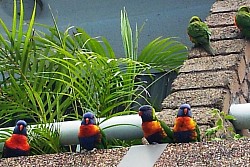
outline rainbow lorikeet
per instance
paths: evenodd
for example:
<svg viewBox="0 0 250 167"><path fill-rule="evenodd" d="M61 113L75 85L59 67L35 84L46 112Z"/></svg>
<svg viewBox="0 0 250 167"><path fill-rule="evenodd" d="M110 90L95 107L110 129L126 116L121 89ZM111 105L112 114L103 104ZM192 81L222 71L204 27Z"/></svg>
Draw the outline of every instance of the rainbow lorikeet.
<svg viewBox="0 0 250 167"><path fill-rule="evenodd" d="M246 6L240 6L235 16L235 25L239 28L241 33L242 33L242 35L248 39L250 39L250 7Z"/></svg>
<svg viewBox="0 0 250 167"><path fill-rule="evenodd" d="M3 153L2 157L6 158L10 157L25 156L29 155L30 153L30 146L28 142L27 133L26 126L27 128L27 123L23 120L19 120L14 128L13 133L10 138L9 138L5 141L3 149Z"/></svg>
<svg viewBox="0 0 250 167"><path fill-rule="evenodd" d="M195 48L196 46L198 47L200 46L205 49L205 51L209 53L210 54L215 55L214 50L211 46L210 42L211 32L208 27L206 23L205 23L197 16L192 16L190 20L187 28L187 32L189 36L191 42L195 44Z"/></svg>
<svg viewBox="0 0 250 167"><path fill-rule="evenodd" d="M172 130L168 127L166 123L160 120L158 120L155 114L155 110L152 106L148 105L144 105L139 108L139 116L141 116L142 122L142 128L144 136L148 142L149 144L164 143L169 143L173 142L173 134Z"/></svg>
<svg viewBox="0 0 250 167"><path fill-rule="evenodd" d="M81 151L84 150L90 151L94 149L95 148L106 148L106 139L105 135L98 125L96 125L96 119L94 114L90 112L88 112L83 115L83 119L81 123L81 125L78 132L78 136L80 144Z"/></svg>
<svg viewBox="0 0 250 167"><path fill-rule="evenodd" d="M175 119L173 131L174 133L174 141L178 143L186 143L191 142L200 141L200 132L196 122L194 121L192 117L191 108L189 104L182 104L179 109L178 112L177 116Z"/></svg>

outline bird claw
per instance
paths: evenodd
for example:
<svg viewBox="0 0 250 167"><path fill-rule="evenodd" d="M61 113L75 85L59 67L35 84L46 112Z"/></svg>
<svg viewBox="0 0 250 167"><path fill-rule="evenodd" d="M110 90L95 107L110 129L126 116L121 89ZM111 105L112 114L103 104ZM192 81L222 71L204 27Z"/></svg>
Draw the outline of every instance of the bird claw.
<svg viewBox="0 0 250 167"><path fill-rule="evenodd" d="M81 149L80 152L81 153L85 153L89 151L85 149Z"/></svg>
<svg viewBox="0 0 250 167"><path fill-rule="evenodd" d="M142 144L145 145L149 145L149 143L145 137L143 137L142 140Z"/></svg>
<svg viewBox="0 0 250 167"><path fill-rule="evenodd" d="M94 149L90 150L91 153L95 152L97 149L98 148L92 148Z"/></svg>
<svg viewBox="0 0 250 167"><path fill-rule="evenodd" d="M97 149L98 148L94 148L91 150L83 149L79 152L82 153L92 153L96 151Z"/></svg>
<svg viewBox="0 0 250 167"><path fill-rule="evenodd" d="M155 142L152 142L152 145L156 145L160 143Z"/></svg>

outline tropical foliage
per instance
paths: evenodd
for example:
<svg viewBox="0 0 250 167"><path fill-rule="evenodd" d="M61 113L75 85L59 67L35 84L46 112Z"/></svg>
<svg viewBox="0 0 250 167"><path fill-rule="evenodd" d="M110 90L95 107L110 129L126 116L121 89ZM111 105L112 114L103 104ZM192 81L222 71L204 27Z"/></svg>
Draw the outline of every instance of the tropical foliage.
<svg viewBox="0 0 250 167"><path fill-rule="evenodd" d="M135 32L135 38L133 38L133 34L125 8L121 12L121 33L125 52L125 56L128 58L149 64L151 67L160 71L170 71L174 69L179 69L180 67L187 58L187 47L181 43L173 39L176 39L172 37L165 38L161 37L158 37L145 46L139 54L138 52L140 32L143 30L144 24L142 25L140 29L139 30L136 23Z"/></svg>
<svg viewBox="0 0 250 167"><path fill-rule="evenodd" d="M233 127L228 126L228 122L231 121L235 120L234 116L227 114L224 112L217 109L212 109L211 112L211 114L215 120L215 124L213 127L206 130L205 134L209 141L210 140L215 140L232 139L238 139L243 137L236 133Z"/></svg>
<svg viewBox="0 0 250 167"><path fill-rule="evenodd" d="M134 113L133 106L138 103L137 99L142 98L146 98L141 94L148 91L142 80L135 79L141 75L150 75L148 72L152 69L156 69L164 71L169 71L178 69L185 59L187 50L185 46L171 38L157 38L146 46L137 58L137 53L139 32L136 27L136 37L133 42L132 32L127 15L125 10L121 12L121 30L126 58L117 58L112 48L109 43L104 37L98 38L91 38L82 28L76 27L69 27L63 32L58 29L55 19L52 12L52 18L55 24L52 26L35 24L35 15L36 3L29 23L24 25L23 12L24 14L22 0L20 2L20 18L17 14L17 9L16 0L14 2L12 28L7 27L1 18L0 23L2 33L0 35L0 83L1 87L0 106L0 110L1 126L13 125L14 122L19 119L24 119L31 124L42 124L31 129L29 135L33 148L33 154L52 153L62 151L59 141L60 127L49 129L44 124L68 120L74 120L81 119L81 115L86 111L90 110L96 113L97 117L105 117L109 118L114 116ZM46 33L36 30L38 26L42 26L47 29Z"/></svg>

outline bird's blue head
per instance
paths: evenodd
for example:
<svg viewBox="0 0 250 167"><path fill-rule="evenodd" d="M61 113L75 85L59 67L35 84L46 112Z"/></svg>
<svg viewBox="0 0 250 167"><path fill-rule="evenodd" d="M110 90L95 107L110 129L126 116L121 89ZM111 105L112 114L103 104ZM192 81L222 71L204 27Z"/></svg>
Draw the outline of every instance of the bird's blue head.
<svg viewBox="0 0 250 167"><path fill-rule="evenodd" d="M179 109L178 112L177 117L184 117L189 116L187 117L192 117L192 115L191 108L189 104L182 104Z"/></svg>
<svg viewBox="0 0 250 167"><path fill-rule="evenodd" d="M139 110L139 116L141 116L142 120L142 122L147 122L156 120L155 111L153 107L149 105L144 105L140 107Z"/></svg>
<svg viewBox="0 0 250 167"><path fill-rule="evenodd" d="M81 125L87 125L92 124L92 125L96 124L95 116L92 112L88 112L83 115L83 119L81 123Z"/></svg>
<svg viewBox="0 0 250 167"><path fill-rule="evenodd" d="M22 120L18 120L20 121L17 121L16 125L13 131L13 134L19 134L27 136L27 128L26 130L27 125L26 121Z"/></svg>

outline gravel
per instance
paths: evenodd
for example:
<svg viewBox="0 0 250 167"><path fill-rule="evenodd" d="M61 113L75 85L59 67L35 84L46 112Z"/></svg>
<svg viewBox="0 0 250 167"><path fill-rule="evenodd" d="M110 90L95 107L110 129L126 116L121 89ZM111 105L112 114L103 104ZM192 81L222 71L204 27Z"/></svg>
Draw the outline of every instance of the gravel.
<svg viewBox="0 0 250 167"><path fill-rule="evenodd" d="M226 167L232 166L234 167L241 166L239 167L246 166L250 166L249 162L250 162L250 139L242 139L240 140L228 140L208 142L184 143L186 144L172 144L167 147L161 155L161 156L155 164L154 167L172 166L176 166L180 167L183 166L196 167L207 166L211 167L215 166Z"/></svg>
<svg viewBox="0 0 250 167"><path fill-rule="evenodd" d="M185 143L181 144L169 144L163 152L160 157L156 162L154 166L157 167L171 166L175 166L182 167L180 166L198 167L207 166L211 167L216 166L226 167L231 166L236 167L249 166L250 158L250 139L241 139L239 140L228 140L208 142ZM19 167L17 166L28 167L36 166L43 167L84 167L114 167L118 165L122 158L127 152L129 148L118 148L120 149L97 150L91 153L65 153L55 154L39 155L24 157L8 158L4 158L0 159L0 166L13 167L11 166Z"/></svg>
<svg viewBox="0 0 250 167"><path fill-rule="evenodd" d="M76 153L66 153L52 154L40 155L21 157L8 158L4 158L0 159L0 166L3 167L113 167L117 166L121 159L126 153L128 150L128 148L120 148L118 149L96 150L94 152Z"/></svg>

